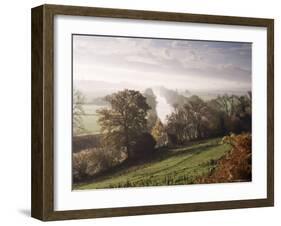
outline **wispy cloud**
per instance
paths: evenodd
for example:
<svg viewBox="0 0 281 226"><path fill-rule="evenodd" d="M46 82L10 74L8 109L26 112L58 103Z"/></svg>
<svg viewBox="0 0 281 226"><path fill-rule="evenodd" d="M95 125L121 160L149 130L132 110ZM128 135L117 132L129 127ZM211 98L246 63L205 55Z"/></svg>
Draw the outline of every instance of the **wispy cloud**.
<svg viewBox="0 0 281 226"><path fill-rule="evenodd" d="M170 88L203 89L227 89L238 90L249 89L251 85L251 44L247 43L199 41L133 38L93 36L86 36L76 35L73 37L74 75L74 79L81 80L109 80L112 82L117 82L124 81L145 86L161 85L170 86Z"/></svg>

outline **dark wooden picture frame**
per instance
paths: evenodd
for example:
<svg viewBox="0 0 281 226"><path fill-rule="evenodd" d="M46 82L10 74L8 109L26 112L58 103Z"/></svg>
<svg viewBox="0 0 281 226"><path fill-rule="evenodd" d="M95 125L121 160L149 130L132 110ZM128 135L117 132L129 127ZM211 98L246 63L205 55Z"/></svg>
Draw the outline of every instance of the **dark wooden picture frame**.
<svg viewBox="0 0 281 226"><path fill-rule="evenodd" d="M43 5L32 9L32 123L32 190L31 211L32 217L45 221L56 220L91 218L135 215L168 213L194 211L259 207L274 206L274 19L269 19L236 17L203 15L146 11L127 10L121 9L98 8L52 5ZM53 148L54 142L53 138L54 130L54 55L54 15L63 15L135 19L146 20L201 23L214 24L265 27L267 30L267 198L263 199L255 199L232 201L204 202L205 203L184 203L164 205L114 208L88 209L79 210L59 211L54 211L54 157Z"/></svg>

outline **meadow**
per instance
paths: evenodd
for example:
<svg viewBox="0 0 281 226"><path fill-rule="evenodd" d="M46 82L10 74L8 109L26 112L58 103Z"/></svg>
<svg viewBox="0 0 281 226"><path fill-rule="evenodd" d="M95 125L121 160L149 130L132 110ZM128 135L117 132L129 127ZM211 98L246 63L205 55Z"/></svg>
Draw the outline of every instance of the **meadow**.
<svg viewBox="0 0 281 226"><path fill-rule="evenodd" d="M86 134L96 134L100 133L100 127L98 123L98 117L96 113L96 110L102 107L94 104L83 104L83 108L85 113L86 114L82 115L81 124L82 122L85 131L83 132Z"/></svg>

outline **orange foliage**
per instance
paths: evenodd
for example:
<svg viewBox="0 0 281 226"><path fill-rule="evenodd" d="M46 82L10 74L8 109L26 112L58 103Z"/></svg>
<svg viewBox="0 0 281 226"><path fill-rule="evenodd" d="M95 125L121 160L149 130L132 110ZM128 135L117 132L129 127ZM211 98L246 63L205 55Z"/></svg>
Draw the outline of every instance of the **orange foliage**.
<svg viewBox="0 0 281 226"><path fill-rule="evenodd" d="M225 136L222 140L223 143L229 143L232 147L231 151L220 159L218 160L217 165L211 172L208 176L202 177L197 179L197 183L216 183L246 181L251 181L252 175L252 163L251 165L252 153L251 151L252 147L252 141L250 133L242 133L244 134L236 135L232 134L231 136Z"/></svg>

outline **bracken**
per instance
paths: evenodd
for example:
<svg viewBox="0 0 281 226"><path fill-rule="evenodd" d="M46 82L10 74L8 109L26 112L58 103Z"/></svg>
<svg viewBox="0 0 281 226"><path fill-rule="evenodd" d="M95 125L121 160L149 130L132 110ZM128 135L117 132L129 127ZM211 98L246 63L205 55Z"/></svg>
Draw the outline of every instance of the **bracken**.
<svg viewBox="0 0 281 226"><path fill-rule="evenodd" d="M216 167L206 176L202 176L196 179L196 183L213 183L234 182L251 181L252 175L252 150L251 152L252 146L252 141L251 134L247 133L243 133L239 135L231 134L230 136L226 136L222 138L222 143L226 143L231 145L232 147L231 151L227 154L217 161Z"/></svg>

